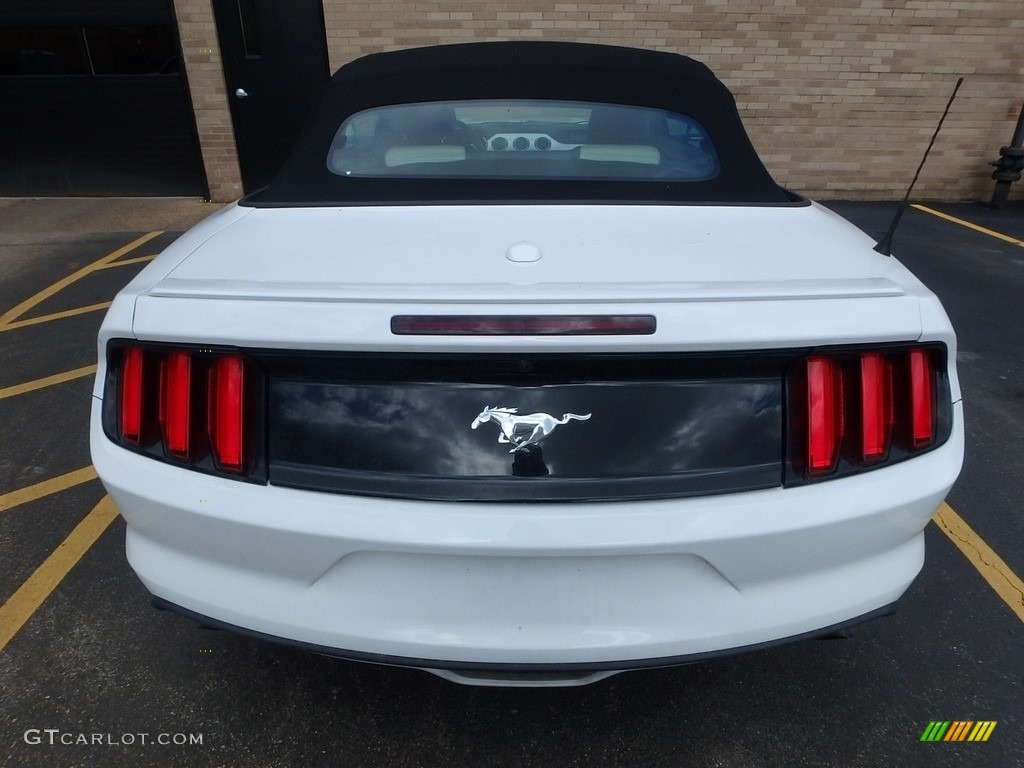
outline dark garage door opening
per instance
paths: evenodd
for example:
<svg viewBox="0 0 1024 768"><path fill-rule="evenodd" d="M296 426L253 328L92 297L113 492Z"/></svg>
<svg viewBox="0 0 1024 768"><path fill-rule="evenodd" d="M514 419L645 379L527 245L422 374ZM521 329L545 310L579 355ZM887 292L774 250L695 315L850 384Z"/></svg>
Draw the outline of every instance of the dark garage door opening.
<svg viewBox="0 0 1024 768"><path fill-rule="evenodd" d="M0 100L5 118L0 122L0 195L7 196L206 196L207 188L181 61L177 29L167 4L145 0L131 4L113 2L81 3L53 0L13 0L0 11Z"/></svg>

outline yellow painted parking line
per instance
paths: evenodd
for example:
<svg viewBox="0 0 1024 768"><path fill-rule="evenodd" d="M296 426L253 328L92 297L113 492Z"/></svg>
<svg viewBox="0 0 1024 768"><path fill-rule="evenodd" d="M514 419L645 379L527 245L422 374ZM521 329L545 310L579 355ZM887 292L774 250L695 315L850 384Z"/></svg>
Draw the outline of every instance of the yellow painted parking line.
<svg viewBox="0 0 1024 768"><path fill-rule="evenodd" d="M50 285L6 312L0 315L0 326L11 323L26 312L70 285L106 264L112 262L158 236L163 231L154 231L140 237L133 241Z"/></svg>
<svg viewBox="0 0 1024 768"><path fill-rule="evenodd" d="M95 374L97 366L94 364L20 384L0 389L0 400L44 388Z"/></svg>
<svg viewBox="0 0 1024 768"><path fill-rule="evenodd" d="M156 254L152 255L138 257L116 261L100 265L95 268L97 270L107 269L151 261L156 258Z"/></svg>
<svg viewBox="0 0 1024 768"><path fill-rule="evenodd" d="M0 512L10 509L18 506L96 479L98 475L92 465L14 491L0 495Z"/></svg>
<svg viewBox="0 0 1024 768"><path fill-rule="evenodd" d="M23 320L19 320L0 325L0 333L30 326L41 324L52 321L106 309L110 307L112 302L108 301L87 306L41 316L31 318Z"/></svg>
<svg viewBox="0 0 1024 768"><path fill-rule="evenodd" d="M934 516L933 521L960 550L999 596L1003 599L1020 620L1024 623L1024 582L1009 567L953 509L944 502Z"/></svg>
<svg viewBox="0 0 1024 768"><path fill-rule="evenodd" d="M51 594L118 515L118 509L109 495L104 497L17 591L0 608L0 652L4 648Z"/></svg>
<svg viewBox="0 0 1024 768"><path fill-rule="evenodd" d="M1019 246L1024 247L1024 241L984 227L977 225L973 223L950 215L919 204L913 204L912 207L918 210L978 232L1001 240Z"/></svg>

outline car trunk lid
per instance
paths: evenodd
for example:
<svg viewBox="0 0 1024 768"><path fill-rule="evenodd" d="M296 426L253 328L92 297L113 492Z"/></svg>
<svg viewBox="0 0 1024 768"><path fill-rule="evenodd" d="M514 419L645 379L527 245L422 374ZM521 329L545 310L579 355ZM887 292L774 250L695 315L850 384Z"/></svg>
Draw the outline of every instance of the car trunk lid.
<svg viewBox="0 0 1024 768"><path fill-rule="evenodd" d="M608 349L657 348L726 349L807 343L815 338L909 340L921 333L916 293L923 288L895 261L872 252L869 238L817 206L769 207L514 205L441 207L427 206L256 210L244 220L220 230L138 298L134 329L141 338L164 339L170 331L214 343L252 342L315 349L437 349L494 344L494 339L398 338L389 331L395 314L634 314L642 310L657 315L658 333L623 346L611 337L580 342Z"/></svg>

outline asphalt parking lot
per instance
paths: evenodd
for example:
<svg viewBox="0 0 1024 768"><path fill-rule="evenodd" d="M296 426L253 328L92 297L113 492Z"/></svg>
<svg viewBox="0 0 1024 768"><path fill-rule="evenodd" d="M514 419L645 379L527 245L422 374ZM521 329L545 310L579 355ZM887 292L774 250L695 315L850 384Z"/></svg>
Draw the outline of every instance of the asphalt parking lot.
<svg viewBox="0 0 1024 768"><path fill-rule="evenodd" d="M310 765L374 766L1024 766L1024 557L1023 474L1024 422L1024 204L997 213L975 205L935 205L909 210L896 236L894 251L943 301L960 337L958 361L967 414L967 460L961 477L927 535L927 563L894 615L824 639L679 668L631 672L584 688L523 690L460 687L422 672L333 660L199 627L184 618L155 611L124 558L124 526L91 470L87 434L96 335L106 302L159 250L211 209L189 201L118 202L0 201L0 617L0 764L7 766L277 766ZM921 741L932 721L995 721L987 742ZM877 238L886 228L895 207L890 203L835 203L830 206Z"/></svg>

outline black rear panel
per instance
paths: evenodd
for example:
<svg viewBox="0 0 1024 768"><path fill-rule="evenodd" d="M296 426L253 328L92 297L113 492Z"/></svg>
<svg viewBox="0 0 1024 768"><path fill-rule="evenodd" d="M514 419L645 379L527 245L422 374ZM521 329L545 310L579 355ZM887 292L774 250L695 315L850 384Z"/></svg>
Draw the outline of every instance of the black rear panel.
<svg viewBox="0 0 1024 768"><path fill-rule="evenodd" d="M269 479L272 484L318 490L418 499L497 501L570 501L676 497L780 486L783 466L783 374L790 355L645 356L605 355L581 356L301 356L263 357L269 376Z"/></svg>

